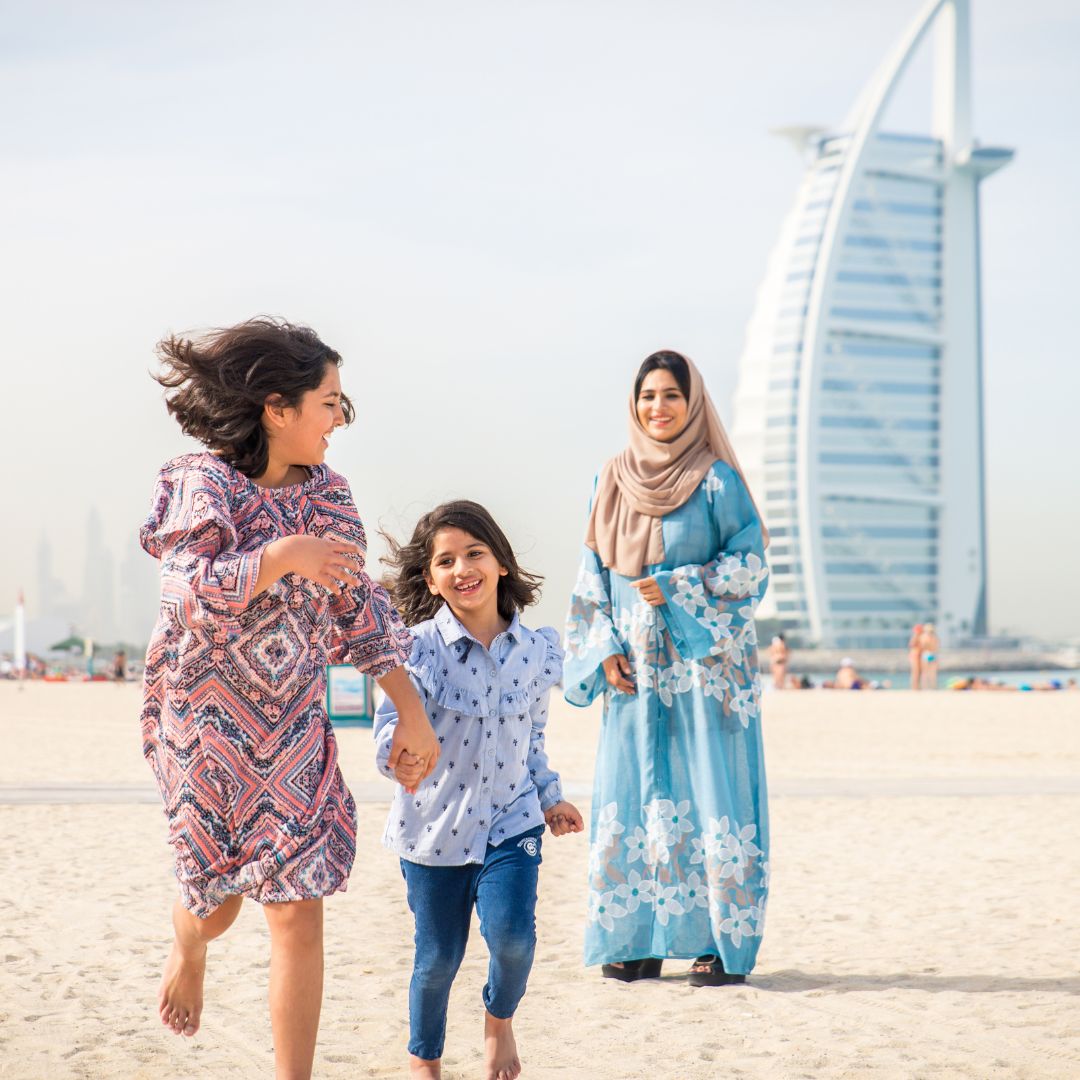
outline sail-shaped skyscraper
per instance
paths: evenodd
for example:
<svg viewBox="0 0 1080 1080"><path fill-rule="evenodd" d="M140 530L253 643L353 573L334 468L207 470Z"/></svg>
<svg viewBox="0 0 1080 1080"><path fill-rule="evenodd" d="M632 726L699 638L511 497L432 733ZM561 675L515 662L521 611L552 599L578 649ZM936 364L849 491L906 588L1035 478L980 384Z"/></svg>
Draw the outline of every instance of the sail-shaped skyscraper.
<svg viewBox="0 0 1080 1080"><path fill-rule="evenodd" d="M735 404L734 440L771 531L771 611L794 640L842 649L902 646L914 622L934 621L947 643L986 633L986 549L984 505L979 272L979 182L1011 159L1012 151L978 146L971 133L969 0L930 0L872 79L840 132L813 129L793 129L811 160L770 262L747 334ZM915 50L934 31L933 119L926 134L893 134L879 129L883 113Z"/></svg>

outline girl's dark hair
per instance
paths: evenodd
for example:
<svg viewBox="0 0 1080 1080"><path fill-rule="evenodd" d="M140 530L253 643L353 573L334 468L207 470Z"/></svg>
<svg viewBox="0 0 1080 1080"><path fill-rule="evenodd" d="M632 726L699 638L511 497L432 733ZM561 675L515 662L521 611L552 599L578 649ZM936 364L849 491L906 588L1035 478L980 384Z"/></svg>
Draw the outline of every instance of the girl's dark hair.
<svg viewBox="0 0 1080 1080"><path fill-rule="evenodd" d="M254 478L264 474L268 464L268 437L261 420L267 399L276 396L284 406L298 407L304 392L317 389L325 376L327 364L341 365L341 356L319 339L311 328L268 317L258 317L229 328L209 331L197 337L168 337L158 343L156 351L164 370L153 378L172 393L166 394L166 406L185 432L218 454L241 473ZM340 402L347 424L355 415L352 404L343 394Z"/></svg>
<svg viewBox="0 0 1080 1080"><path fill-rule="evenodd" d="M653 353L642 362L636 377L634 387L634 402L638 400L645 377L651 372L658 369L667 370L671 372L685 398L689 401L690 391L690 372L685 358L679 353L664 350Z"/></svg>
<svg viewBox="0 0 1080 1080"><path fill-rule="evenodd" d="M497 597L499 615L508 620L538 599L542 578L521 568L506 536L485 508L470 500L456 500L442 504L418 519L410 541L403 545L383 530L382 534L388 545L388 554L381 560L391 571L382 579L407 626L413 626L434 616L443 603L442 597L430 593L426 576L432 559L435 536L443 528L458 528L489 547L499 564L507 570L507 574L499 578Z"/></svg>

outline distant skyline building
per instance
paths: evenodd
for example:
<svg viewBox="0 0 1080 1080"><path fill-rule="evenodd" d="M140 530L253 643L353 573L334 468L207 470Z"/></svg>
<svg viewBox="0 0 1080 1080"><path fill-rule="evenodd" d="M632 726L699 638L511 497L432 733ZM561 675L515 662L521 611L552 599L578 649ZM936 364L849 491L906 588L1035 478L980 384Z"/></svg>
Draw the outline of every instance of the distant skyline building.
<svg viewBox="0 0 1080 1080"><path fill-rule="evenodd" d="M804 128L787 130L811 156L808 169L770 261L747 333L735 403L733 437L772 534L770 595L760 614L775 616L794 640L842 649L902 646L915 622L933 621L947 644L987 633L978 183L1012 158L1012 150L982 148L971 137L969 0L931 0L874 75L840 132ZM932 26L935 32L933 107L928 134L896 134L878 130L883 114L903 71Z"/></svg>

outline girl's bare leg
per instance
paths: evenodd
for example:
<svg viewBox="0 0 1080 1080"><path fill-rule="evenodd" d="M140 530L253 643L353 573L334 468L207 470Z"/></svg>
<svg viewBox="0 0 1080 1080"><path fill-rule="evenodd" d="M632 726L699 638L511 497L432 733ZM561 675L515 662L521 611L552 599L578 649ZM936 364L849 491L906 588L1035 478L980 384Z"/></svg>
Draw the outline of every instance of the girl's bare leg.
<svg viewBox="0 0 1080 1080"><path fill-rule="evenodd" d="M199 1028L203 1003L203 990L208 942L224 933L234 921L241 909L242 898L238 895L230 897L204 919L200 919L176 901L173 908L174 943L165 967L159 992L159 1011L162 1022L178 1035L193 1036Z"/></svg>
<svg viewBox="0 0 1080 1080"><path fill-rule="evenodd" d="M323 908L321 899L263 905L271 935L270 1008L275 1054L276 1080L307 1080L311 1077L323 992Z"/></svg>

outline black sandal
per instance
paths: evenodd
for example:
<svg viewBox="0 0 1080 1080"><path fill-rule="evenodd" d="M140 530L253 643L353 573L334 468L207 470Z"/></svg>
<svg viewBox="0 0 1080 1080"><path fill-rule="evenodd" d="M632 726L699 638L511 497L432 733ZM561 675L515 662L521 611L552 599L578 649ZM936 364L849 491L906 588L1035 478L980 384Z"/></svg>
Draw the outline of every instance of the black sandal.
<svg viewBox="0 0 1080 1080"><path fill-rule="evenodd" d="M737 974L727 973L719 956L711 954L706 954L696 959L688 974L688 984L695 987L727 985L745 983L746 978L745 974Z"/></svg>
<svg viewBox="0 0 1080 1080"><path fill-rule="evenodd" d="M621 961L619 965L611 964L602 964L602 975L606 978L610 978L625 982L632 982L642 979L657 978L661 975L662 959L655 958Z"/></svg>

